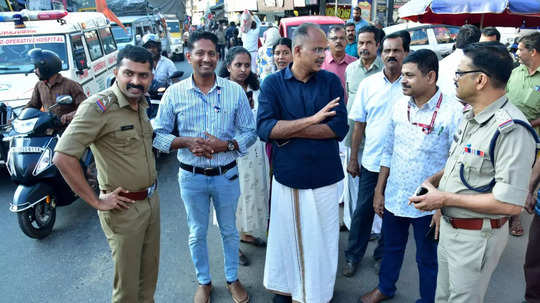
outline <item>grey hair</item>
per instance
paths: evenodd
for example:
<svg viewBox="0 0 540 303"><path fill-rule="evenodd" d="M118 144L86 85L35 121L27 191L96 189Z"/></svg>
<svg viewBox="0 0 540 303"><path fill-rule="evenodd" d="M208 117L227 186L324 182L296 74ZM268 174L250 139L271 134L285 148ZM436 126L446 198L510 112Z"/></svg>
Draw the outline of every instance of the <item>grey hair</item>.
<svg viewBox="0 0 540 303"><path fill-rule="evenodd" d="M333 25L329 28L328 33L331 34L329 33L334 33L334 34L339 31L345 31L345 27L343 25L339 24L337 25ZM352 25L354 26L354 22Z"/></svg>
<svg viewBox="0 0 540 303"><path fill-rule="evenodd" d="M309 38L309 29L313 29L322 31L319 25L312 23L304 23L295 29L293 33L292 44L293 50L296 46L300 46L306 38Z"/></svg>

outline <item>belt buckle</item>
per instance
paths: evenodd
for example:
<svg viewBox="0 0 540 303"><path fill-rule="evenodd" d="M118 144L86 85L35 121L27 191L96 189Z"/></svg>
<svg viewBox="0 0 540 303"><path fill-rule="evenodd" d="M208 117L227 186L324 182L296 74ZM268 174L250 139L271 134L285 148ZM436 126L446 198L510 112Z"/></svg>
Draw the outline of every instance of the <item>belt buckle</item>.
<svg viewBox="0 0 540 303"><path fill-rule="evenodd" d="M209 176L209 173L215 168L209 167L205 168L203 168L204 175Z"/></svg>
<svg viewBox="0 0 540 303"><path fill-rule="evenodd" d="M442 217L445 221L451 225L451 217L444 215L442 215Z"/></svg>
<svg viewBox="0 0 540 303"><path fill-rule="evenodd" d="M150 186L147 190L147 195L149 199L153 194L155 191L157 187L157 183L156 182Z"/></svg>

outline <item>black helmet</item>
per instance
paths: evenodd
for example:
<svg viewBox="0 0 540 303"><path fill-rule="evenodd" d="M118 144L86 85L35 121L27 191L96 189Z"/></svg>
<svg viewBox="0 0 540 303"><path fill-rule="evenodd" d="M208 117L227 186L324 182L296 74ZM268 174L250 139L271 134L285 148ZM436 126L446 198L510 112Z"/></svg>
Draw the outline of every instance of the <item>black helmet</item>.
<svg viewBox="0 0 540 303"><path fill-rule="evenodd" d="M143 36L142 41L142 46L146 48L147 47L152 45L157 47L159 52L161 52L161 41L158 35L149 33Z"/></svg>
<svg viewBox="0 0 540 303"><path fill-rule="evenodd" d="M48 80L52 76L57 73L62 69L62 62L58 55L52 51L39 49L40 48L35 48L30 50L28 54L31 59L31 61L34 65L39 71L39 76L40 80Z"/></svg>

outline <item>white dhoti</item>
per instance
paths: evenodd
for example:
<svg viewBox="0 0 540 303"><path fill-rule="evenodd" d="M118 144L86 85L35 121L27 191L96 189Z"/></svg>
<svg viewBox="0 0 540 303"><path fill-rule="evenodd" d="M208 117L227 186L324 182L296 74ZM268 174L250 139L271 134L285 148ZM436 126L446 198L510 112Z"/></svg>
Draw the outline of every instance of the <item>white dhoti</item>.
<svg viewBox="0 0 540 303"><path fill-rule="evenodd" d="M342 165L342 168L343 166L346 173L347 158L346 157L347 149L349 149L345 146L343 141L339 142L339 153ZM344 185L345 187L345 178L337 183L337 190L338 198L337 203L340 203L344 201L345 190Z"/></svg>
<svg viewBox="0 0 540 303"><path fill-rule="evenodd" d="M337 183L316 189L294 189L278 183L274 177L272 184L272 198L270 223L264 274L264 286L269 290L276 293L291 295L294 301L305 303L327 303L332 300L338 261L339 219L339 207L337 203Z"/></svg>
<svg viewBox="0 0 540 303"><path fill-rule="evenodd" d="M343 215L343 222L350 231L350 226L353 213L356 207L357 202L358 198L358 187L359 177L352 177L347 171L347 164L350 160L351 152L351 148L346 148L346 160L344 165L343 165L345 177L344 180L344 195L343 200L344 204ZM360 160L362 156L362 150L358 154L358 159Z"/></svg>
<svg viewBox="0 0 540 303"><path fill-rule="evenodd" d="M353 177L348 173L346 169L351 155L351 148L346 148L346 160L344 165L343 165L345 177L344 179L343 202L344 202L343 221L349 231L350 229L351 219L357 204L358 197L359 183L359 177ZM380 233L382 224L382 218L376 214L373 222L372 229L372 233ZM358 160L362 159L362 150L360 150L358 154Z"/></svg>

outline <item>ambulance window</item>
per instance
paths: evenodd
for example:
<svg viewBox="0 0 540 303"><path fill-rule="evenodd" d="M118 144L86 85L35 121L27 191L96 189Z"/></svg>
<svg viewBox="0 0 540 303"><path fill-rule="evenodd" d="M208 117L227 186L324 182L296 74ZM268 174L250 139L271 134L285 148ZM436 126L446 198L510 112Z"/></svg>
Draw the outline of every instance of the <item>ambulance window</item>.
<svg viewBox="0 0 540 303"><path fill-rule="evenodd" d="M88 47L91 59L93 61L103 56L103 54L98 36L97 31L93 30L94 31L89 31L84 33L86 43Z"/></svg>
<svg viewBox="0 0 540 303"><path fill-rule="evenodd" d="M99 35L101 39L105 53L109 54L113 52L117 49L115 41L111 32L110 28L104 28L99 30Z"/></svg>
<svg viewBox="0 0 540 303"><path fill-rule="evenodd" d="M71 35L71 42L72 48L73 58L75 62L75 66L82 70L83 69L87 68L87 59L84 48L82 40L82 36L81 34Z"/></svg>

